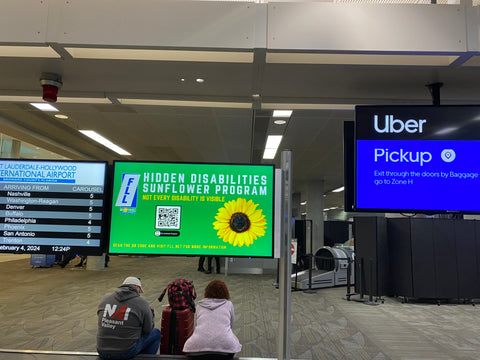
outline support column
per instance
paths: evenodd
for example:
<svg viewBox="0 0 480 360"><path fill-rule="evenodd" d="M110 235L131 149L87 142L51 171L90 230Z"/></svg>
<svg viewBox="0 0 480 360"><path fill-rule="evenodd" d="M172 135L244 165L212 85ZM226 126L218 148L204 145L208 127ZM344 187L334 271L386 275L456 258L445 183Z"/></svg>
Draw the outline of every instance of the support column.
<svg viewBox="0 0 480 360"><path fill-rule="evenodd" d="M86 269L89 270L101 270L105 268L105 254L104 254L100 256L88 256L87 259L87 264Z"/></svg>
<svg viewBox="0 0 480 360"><path fill-rule="evenodd" d="M314 181L307 184L307 198L306 211L307 213L306 218L312 220L312 251L315 253L318 249L324 245L324 218L323 214L324 206L324 199L323 195L324 191L324 181Z"/></svg>
<svg viewBox="0 0 480 360"><path fill-rule="evenodd" d="M291 248L292 228L291 224L292 214L292 205L291 207L292 197L291 191L292 185L292 160L291 151L282 151L281 156L282 180L282 199L283 203L282 210L281 244L279 264L279 333L277 345L278 347L278 360L290 360L290 339L291 305Z"/></svg>
<svg viewBox="0 0 480 360"><path fill-rule="evenodd" d="M20 155L21 143L21 141L13 139L12 140L12 144L11 153L10 157L13 159L19 159Z"/></svg>

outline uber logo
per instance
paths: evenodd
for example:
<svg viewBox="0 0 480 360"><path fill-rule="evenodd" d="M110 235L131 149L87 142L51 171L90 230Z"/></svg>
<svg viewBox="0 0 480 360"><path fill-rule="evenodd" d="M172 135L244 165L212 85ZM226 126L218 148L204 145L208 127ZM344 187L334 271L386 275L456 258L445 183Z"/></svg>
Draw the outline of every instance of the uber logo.
<svg viewBox="0 0 480 360"><path fill-rule="evenodd" d="M385 118L382 124L379 124L379 120L378 115L374 115L374 128L377 133L400 133L404 131L411 133L423 133L423 126L427 120L423 119L416 120L412 119L406 120L405 122L399 119L394 119L394 115L385 115Z"/></svg>

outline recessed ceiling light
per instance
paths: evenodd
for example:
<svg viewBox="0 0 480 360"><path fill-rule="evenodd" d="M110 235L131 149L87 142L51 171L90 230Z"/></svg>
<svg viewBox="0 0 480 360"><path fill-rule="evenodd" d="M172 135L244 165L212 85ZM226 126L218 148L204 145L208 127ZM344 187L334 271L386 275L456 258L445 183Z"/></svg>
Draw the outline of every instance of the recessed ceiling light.
<svg viewBox="0 0 480 360"><path fill-rule="evenodd" d="M278 125L282 125L286 124L287 121L283 119L277 119L279 120L275 120L274 123Z"/></svg>
<svg viewBox="0 0 480 360"><path fill-rule="evenodd" d="M181 82L185 82L185 78L181 78L180 80Z"/></svg>
<svg viewBox="0 0 480 360"><path fill-rule="evenodd" d="M62 119L68 119L68 116L67 115L59 114L58 114L53 115L57 118Z"/></svg>
<svg viewBox="0 0 480 360"><path fill-rule="evenodd" d="M46 111L60 111L49 103L29 103L33 106L39 109L39 110Z"/></svg>
<svg viewBox="0 0 480 360"><path fill-rule="evenodd" d="M278 117L289 118L291 115L293 111L291 110L274 110L273 113L273 117Z"/></svg>
<svg viewBox="0 0 480 360"><path fill-rule="evenodd" d="M302 205L302 206L307 204L307 201L304 201L299 204Z"/></svg>
<svg viewBox="0 0 480 360"><path fill-rule="evenodd" d="M196 81L198 83L203 83L205 80L202 78L197 78Z"/></svg>
<svg viewBox="0 0 480 360"><path fill-rule="evenodd" d="M340 187L336 189L332 190L332 192L340 192L344 191L344 186Z"/></svg>

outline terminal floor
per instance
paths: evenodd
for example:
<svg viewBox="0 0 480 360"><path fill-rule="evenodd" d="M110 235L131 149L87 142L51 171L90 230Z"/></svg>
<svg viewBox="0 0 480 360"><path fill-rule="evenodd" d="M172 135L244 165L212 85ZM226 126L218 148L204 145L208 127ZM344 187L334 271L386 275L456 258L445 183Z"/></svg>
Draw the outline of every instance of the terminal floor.
<svg viewBox="0 0 480 360"><path fill-rule="evenodd" d="M242 275L206 274L197 272L197 257L140 257L112 256L108 268L96 271L75 267L78 260L74 260L66 267L31 268L29 258L20 257L0 260L0 318L0 349L95 352L96 307L104 293L112 291L129 275L141 277L145 292L142 296L155 308L160 328L160 314L167 302L158 303L157 298L168 283L180 276L194 281L199 299L203 297L203 289L210 280L217 277L223 279L229 287L236 314L234 331L244 346L238 357L276 358L277 354L279 307L279 291L274 285L276 275ZM291 359L342 359L463 360L480 358L480 306L453 304L401 303L400 299L386 298L385 303L374 306L344 299L346 287L319 289L314 294L298 291L292 292L291 351Z"/></svg>

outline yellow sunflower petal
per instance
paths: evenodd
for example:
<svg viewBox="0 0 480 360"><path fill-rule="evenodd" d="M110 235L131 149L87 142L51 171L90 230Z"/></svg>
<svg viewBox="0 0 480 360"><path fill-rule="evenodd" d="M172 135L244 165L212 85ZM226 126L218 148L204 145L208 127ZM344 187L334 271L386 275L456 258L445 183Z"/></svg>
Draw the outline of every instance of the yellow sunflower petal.
<svg viewBox="0 0 480 360"><path fill-rule="evenodd" d="M229 221L231 217L232 214L228 212L229 211L225 208L220 208L218 211L217 216L215 217L217 220L224 219L225 221Z"/></svg>
<svg viewBox="0 0 480 360"><path fill-rule="evenodd" d="M239 233L237 234L238 246L241 247L245 244L245 237L246 233L245 232L243 233Z"/></svg>
<svg viewBox="0 0 480 360"><path fill-rule="evenodd" d="M235 200L232 200L232 201L225 203L225 209L228 214L229 219L230 218L232 214L236 213L235 212L236 204Z"/></svg>
<svg viewBox="0 0 480 360"><path fill-rule="evenodd" d="M255 201L239 197L235 200L231 200L225 203L218 211L215 217L216 221L212 223L214 230L217 230L217 236L225 242L235 246L250 246L259 237L264 236L267 223L264 214L262 213L262 209L257 209L258 205L253 202ZM240 233L238 233L231 228L232 216L237 213L244 214L248 219L247 224L250 224L249 228Z"/></svg>
<svg viewBox="0 0 480 360"><path fill-rule="evenodd" d="M249 200L247 204L247 209L246 207L245 212L248 216L249 215L255 212L255 210L258 205L259 204L255 204L252 200Z"/></svg>

